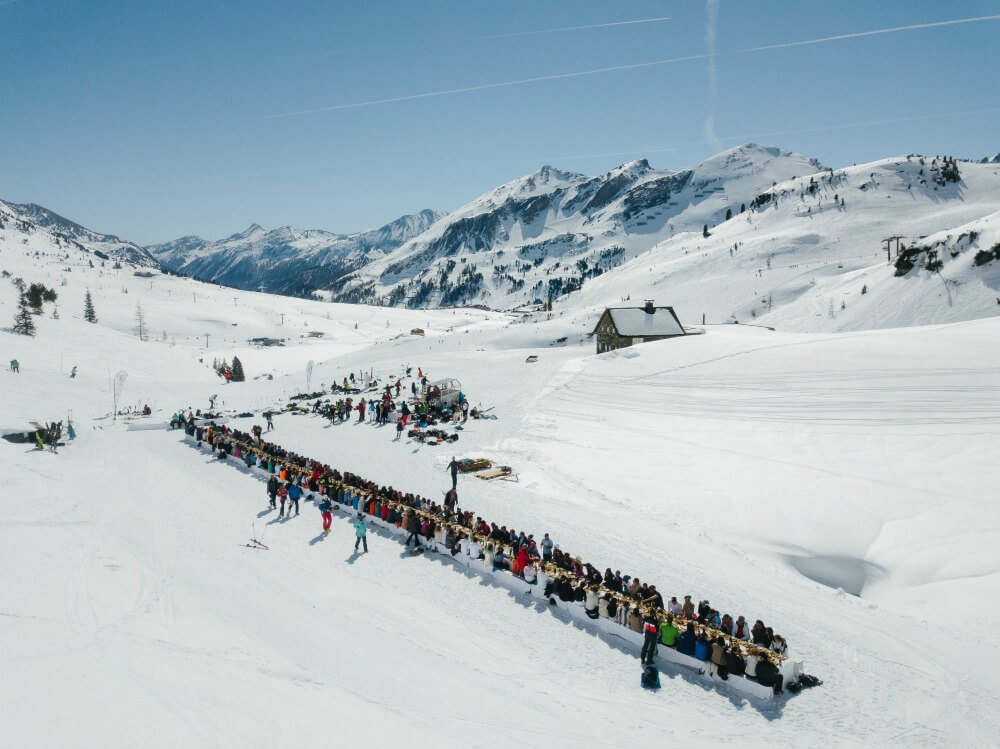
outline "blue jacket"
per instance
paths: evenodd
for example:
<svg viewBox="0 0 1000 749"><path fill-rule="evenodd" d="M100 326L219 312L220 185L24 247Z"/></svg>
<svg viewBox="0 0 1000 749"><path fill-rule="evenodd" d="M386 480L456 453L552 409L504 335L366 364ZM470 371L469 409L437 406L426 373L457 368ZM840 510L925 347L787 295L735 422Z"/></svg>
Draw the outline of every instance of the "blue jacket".
<svg viewBox="0 0 1000 749"><path fill-rule="evenodd" d="M302 495L302 488L295 484L291 484L287 490L289 499L294 500L298 500Z"/></svg>
<svg viewBox="0 0 1000 749"><path fill-rule="evenodd" d="M694 656L695 650L695 636L687 631L686 630L679 635L677 642L677 648L678 652L691 656Z"/></svg>
<svg viewBox="0 0 1000 749"><path fill-rule="evenodd" d="M709 657L709 644L700 640L695 641L694 655L698 660L707 661Z"/></svg>
<svg viewBox="0 0 1000 749"><path fill-rule="evenodd" d="M366 536L367 529L365 523L363 519L359 519L354 522L355 533L357 537L362 537Z"/></svg>
<svg viewBox="0 0 1000 749"><path fill-rule="evenodd" d="M330 500L326 500L321 503L319 507L322 512L327 513L331 511L332 507Z"/></svg>

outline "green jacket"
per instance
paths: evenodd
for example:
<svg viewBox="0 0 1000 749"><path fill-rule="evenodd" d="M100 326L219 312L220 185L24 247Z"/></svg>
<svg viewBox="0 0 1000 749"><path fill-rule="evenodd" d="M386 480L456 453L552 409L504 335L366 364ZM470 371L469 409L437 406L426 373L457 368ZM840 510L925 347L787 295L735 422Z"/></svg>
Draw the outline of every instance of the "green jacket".
<svg viewBox="0 0 1000 749"><path fill-rule="evenodd" d="M660 627L660 639L663 644L672 647L676 645L679 634L678 628L672 622L663 622Z"/></svg>

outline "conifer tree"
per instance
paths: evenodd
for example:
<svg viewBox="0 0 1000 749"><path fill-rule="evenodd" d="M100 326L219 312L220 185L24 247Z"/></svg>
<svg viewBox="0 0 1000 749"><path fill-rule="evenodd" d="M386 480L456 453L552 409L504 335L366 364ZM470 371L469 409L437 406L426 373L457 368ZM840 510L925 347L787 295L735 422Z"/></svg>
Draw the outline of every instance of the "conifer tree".
<svg viewBox="0 0 1000 749"><path fill-rule="evenodd" d="M234 382L241 382L245 381L245 376L242 364L238 357L234 356L231 368L231 380Z"/></svg>
<svg viewBox="0 0 1000 749"><path fill-rule="evenodd" d="M19 296L18 310L14 319L13 332L23 335L34 336L36 332L35 326L29 306L28 299L23 291Z"/></svg>
<svg viewBox="0 0 1000 749"><path fill-rule="evenodd" d="M85 299L84 320L90 323L96 323L98 320L94 308L90 291L87 288Z"/></svg>

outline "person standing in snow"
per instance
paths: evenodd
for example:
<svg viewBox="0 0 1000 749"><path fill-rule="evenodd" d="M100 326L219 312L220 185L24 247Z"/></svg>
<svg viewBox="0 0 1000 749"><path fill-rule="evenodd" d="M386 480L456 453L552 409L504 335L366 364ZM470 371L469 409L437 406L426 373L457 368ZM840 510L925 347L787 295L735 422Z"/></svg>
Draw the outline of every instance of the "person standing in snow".
<svg viewBox="0 0 1000 749"><path fill-rule="evenodd" d="M368 552L367 540L366 536L367 532L367 528L364 519L363 514L359 512L353 525L356 533L356 541L354 549L356 553L358 550L359 544L363 543L364 549L364 553Z"/></svg>
<svg viewBox="0 0 1000 749"><path fill-rule="evenodd" d="M396 434L395 441L399 441L401 439L404 428L404 423L402 418L396 419Z"/></svg>
<svg viewBox="0 0 1000 749"><path fill-rule="evenodd" d="M279 517L284 517L285 509L285 505L288 495L287 490L284 485L279 485L277 492L277 496L280 506Z"/></svg>
<svg viewBox="0 0 1000 749"><path fill-rule="evenodd" d="M263 414L266 419L267 432L274 430L273 415L271 411L267 411Z"/></svg>
<svg viewBox="0 0 1000 749"><path fill-rule="evenodd" d="M267 483L266 491L270 501L270 506L272 509L276 509L276 498L279 487L279 482L276 476L271 475Z"/></svg>
<svg viewBox="0 0 1000 749"><path fill-rule="evenodd" d="M332 505L329 499L325 499L319 506L322 515L323 527L323 533L327 535L330 531L332 523Z"/></svg>
<svg viewBox="0 0 1000 749"><path fill-rule="evenodd" d="M289 481L287 488L287 493L289 501L288 514L290 518L293 506L295 510L295 515L299 516L299 501L303 493L301 488L296 481Z"/></svg>
<svg viewBox="0 0 1000 749"><path fill-rule="evenodd" d="M10 370L14 373L19 373L19 363L17 359L11 359L10 362Z"/></svg>
<svg viewBox="0 0 1000 749"><path fill-rule="evenodd" d="M452 478L452 490L457 489L457 477L459 470L459 464L456 458L453 456L451 462L446 466L446 470L450 470Z"/></svg>
<svg viewBox="0 0 1000 749"><path fill-rule="evenodd" d="M643 620L643 628L644 640L641 652L641 662L645 665L653 665L660 632L660 625L656 614L649 608Z"/></svg>
<svg viewBox="0 0 1000 749"><path fill-rule="evenodd" d="M550 538L548 533L545 533L540 545L542 552L542 558L544 563L552 562L554 544L553 540Z"/></svg>
<svg viewBox="0 0 1000 749"><path fill-rule="evenodd" d="M457 504L457 491L454 487L445 493L444 502L446 507L449 512L453 512Z"/></svg>
<svg viewBox="0 0 1000 749"><path fill-rule="evenodd" d="M78 366L74 365L71 370L70 377L71 379L76 377L77 371L77 367Z"/></svg>

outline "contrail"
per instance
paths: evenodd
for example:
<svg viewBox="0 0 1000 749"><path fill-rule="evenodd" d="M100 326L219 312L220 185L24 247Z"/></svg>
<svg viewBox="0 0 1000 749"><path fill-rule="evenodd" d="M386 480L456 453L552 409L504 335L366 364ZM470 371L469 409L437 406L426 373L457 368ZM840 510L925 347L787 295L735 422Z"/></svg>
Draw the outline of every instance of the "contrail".
<svg viewBox="0 0 1000 749"><path fill-rule="evenodd" d="M614 66L559 74L555 74L503 82L497 82L453 89L359 102L277 114L265 116L259 119L276 119L339 110L350 109L435 97L520 85L529 83L585 76L599 73L641 68L692 60L704 59L706 54L693 55L662 60Z"/></svg>
<svg viewBox="0 0 1000 749"><path fill-rule="evenodd" d="M973 23L989 21L1000 20L1000 14L994 15L919 24L851 33L800 41L774 44L755 47L739 50L738 53L746 53L810 45L842 40L906 31Z"/></svg>
<svg viewBox="0 0 1000 749"><path fill-rule="evenodd" d="M717 71L715 54L716 50L716 35L719 4L719 0L706 0L706 28L705 35L708 54L708 112L703 127L703 131L707 140L715 147L721 149L722 144L715 132L714 114L717 97Z"/></svg>
<svg viewBox="0 0 1000 749"><path fill-rule="evenodd" d="M460 41L473 41L516 37L583 30L642 24L655 23L669 21L672 17L655 17L653 18L639 19L615 22L584 25L548 29L505 33L466 38Z"/></svg>
<svg viewBox="0 0 1000 749"><path fill-rule="evenodd" d="M497 82L437 91L336 105L264 116L258 119L275 119L357 108L494 89L547 81L580 77L604 73L666 65L687 61L709 59L710 54L697 54L645 62L628 64L507 81ZM848 39L923 29L1000 20L1000 14L886 28L819 38L759 46L719 53L727 55L739 55L792 47L812 45Z"/></svg>

